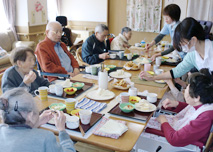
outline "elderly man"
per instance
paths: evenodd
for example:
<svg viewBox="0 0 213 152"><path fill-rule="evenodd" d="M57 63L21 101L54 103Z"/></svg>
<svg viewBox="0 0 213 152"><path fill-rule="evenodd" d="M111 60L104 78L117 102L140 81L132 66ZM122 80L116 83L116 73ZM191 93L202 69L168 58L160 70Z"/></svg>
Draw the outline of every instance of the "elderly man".
<svg viewBox="0 0 213 152"><path fill-rule="evenodd" d="M100 24L96 26L95 30L95 34L91 35L84 43L82 47L82 57L83 61L89 64L96 64L101 62L105 59L109 58L109 54L106 52L104 52L104 48L105 50L106 48L104 41L106 37L108 34L108 28L107 26L103 24Z"/></svg>
<svg viewBox="0 0 213 152"><path fill-rule="evenodd" d="M79 68L78 62L76 60L68 51L66 45L62 42L60 42L62 34L62 27L60 23L56 21L52 21L54 22L49 22L46 27L46 36L44 40L38 44L35 53L43 71L45 72L56 73L68 74L72 77L80 73ZM50 82L58 78L55 77L47 77Z"/></svg>

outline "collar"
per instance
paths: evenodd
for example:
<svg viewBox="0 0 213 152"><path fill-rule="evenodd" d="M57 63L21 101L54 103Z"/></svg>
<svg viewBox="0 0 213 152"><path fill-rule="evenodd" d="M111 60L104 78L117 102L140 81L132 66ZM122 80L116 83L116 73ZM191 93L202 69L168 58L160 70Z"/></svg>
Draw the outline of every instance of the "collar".
<svg viewBox="0 0 213 152"><path fill-rule="evenodd" d="M119 35L123 41L128 42L128 41L120 32Z"/></svg>
<svg viewBox="0 0 213 152"><path fill-rule="evenodd" d="M61 42L54 42L51 40L46 36L45 38L45 42L46 40L50 45L55 46L57 44L55 43L59 43Z"/></svg>
<svg viewBox="0 0 213 152"><path fill-rule="evenodd" d="M208 39L206 39L205 42L205 47L204 50L205 50L204 54L205 52L204 56L204 60L205 60L211 56L210 54L209 56L209 52L211 49L211 52L213 48L212 47L212 43L211 45L212 42Z"/></svg>
<svg viewBox="0 0 213 152"><path fill-rule="evenodd" d="M97 43L99 44L102 43L104 42L100 42L96 37L94 33L92 36L96 44Z"/></svg>
<svg viewBox="0 0 213 152"><path fill-rule="evenodd" d="M14 125L8 125L9 127L13 127L13 128L17 127L21 127L31 129L33 128L28 125L24 124L16 124Z"/></svg>
<svg viewBox="0 0 213 152"><path fill-rule="evenodd" d="M24 74L19 70L18 66L15 65L15 67L14 65L15 69L21 77L23 79L24 78Z"/></svg>
<svg viewBox="0 0 213 152"><path fill-rule="evenodd" d="M202 105L193 106L196 110L202 106L204 104L200 104Z"/></svg>

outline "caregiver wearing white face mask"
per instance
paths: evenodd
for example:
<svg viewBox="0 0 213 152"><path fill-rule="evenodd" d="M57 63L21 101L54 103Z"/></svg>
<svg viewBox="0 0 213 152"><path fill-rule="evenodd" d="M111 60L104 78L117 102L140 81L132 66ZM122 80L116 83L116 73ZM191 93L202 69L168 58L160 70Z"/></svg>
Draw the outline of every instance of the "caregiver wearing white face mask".
<svg viewBox="0 0 213 152"><path fill-rule="evenodd" d="M199 70L203 68L207 68L211 71L213 71L213 42L208 39L205 40L205 34L203 29L201 25L194 19L190 17L185 19L177 26L174 34L173 43L174 48L178 50L179 51L184 50L182 51L188 52L183 61L174 68L171 70L162 74L156 76L152 76L147 73L143 71L139 74L142 79L150 80L148 81L157 80L162 80L174 78L178 78L190 71L190 70L195 67L198 71Z"/></svg>

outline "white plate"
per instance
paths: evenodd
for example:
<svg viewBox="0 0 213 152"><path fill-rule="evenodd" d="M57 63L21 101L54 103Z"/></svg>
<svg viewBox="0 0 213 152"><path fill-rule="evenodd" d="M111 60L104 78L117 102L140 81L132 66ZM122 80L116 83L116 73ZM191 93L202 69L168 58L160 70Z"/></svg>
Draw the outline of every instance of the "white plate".
<svg viewBox="0 0 213 152"><path fill-rule="evenodd" d="M167 83L163 80L155 80L156 83L164 84Z"/></svg>
<svg viewBox="0 0 213 152"><path fill-rule="evenodd" d="M137 111L144 112L150 112L155 111L157 107L153 104L149 103L145 103L149 105L149 110L143 109L138 107L137 104L139 105L140 104L145 104L143 103L137 103L135 104L135 108Z"/></svg>
<svg viewBox="0 0 213 152"><path fill-rule="evenodd" d="M131 73L126 72L125 71L123 75L117 75L117 72L112 72L109 74L111 77L118 78L127 78L131 77Z"/></svg>
<svg viewBox="0 0 213 152"><path fill-rule="evenodd" d="M89 98L95 100L108 100L114 98L115 94L111 91L110 92L109 90L110 94L106 96L102 96L98 95L98 90L94 90L90 92L87 94L88 99Z"/></svg>
<svg viewBox="0 0 213 152"><path fill-rule="evenodd" d="M54 83L60 85L64 88L72 87L72 83L71 81L68 85L66 82L67 81L59 80L55 80Z"/></svg>

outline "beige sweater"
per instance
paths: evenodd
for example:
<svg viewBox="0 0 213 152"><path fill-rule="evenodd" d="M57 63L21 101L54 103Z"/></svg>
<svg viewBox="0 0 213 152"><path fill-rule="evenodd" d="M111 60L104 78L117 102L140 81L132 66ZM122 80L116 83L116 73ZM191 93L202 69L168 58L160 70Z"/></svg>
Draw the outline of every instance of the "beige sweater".
<svg viewBox="0 0 213 152"><path fill-rule="evenodd" d="M126 48L122 45L127 44L128 44L128 42L125 37L121 34L120 34L112 40L111 45L111 50L125 50Z"/></svg>

